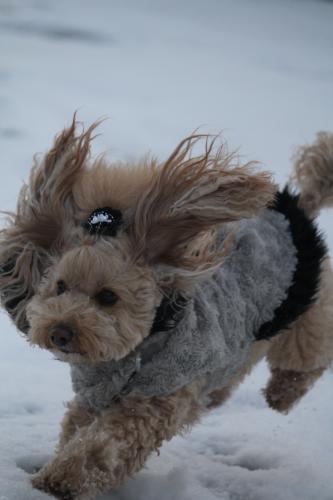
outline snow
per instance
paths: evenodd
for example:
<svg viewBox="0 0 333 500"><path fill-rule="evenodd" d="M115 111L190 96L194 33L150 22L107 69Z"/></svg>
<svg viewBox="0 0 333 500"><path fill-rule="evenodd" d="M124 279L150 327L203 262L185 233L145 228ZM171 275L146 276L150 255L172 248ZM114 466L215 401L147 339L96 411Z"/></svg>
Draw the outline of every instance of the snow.
<svg viewBox="0 0 333 500"><path fill-rule="evenodd" d="M150 150L163 159L181 138L199 126L204 131L222 131L231 148L239 147L244 160L257 159L274 172L279 183L285 183L290 169L290 157L296 145L311 141L318 130L333 130L333 2L316 0L205 0L149 0L118 2L114 0L57 0L0 0L0 105L1 209L13 209L21 181L28 176L33 154L47 149L54 134L69 122L74 110L87 125L99 117L110 117L101 126L94 145L96 154L106 150L111 158L131 159ZM146 468L119 489L104 496L104 500L265 500L333 500L333 431L332 372L327 372L296 408L288 416L280 415L267 408L260 392L268 377L268 370L262 362L226 405L204 417L191 433L165 444L159 456L151 456ZM1 313L2 344L0 354L0 500L36 500L50 497L31 489L28 474L45 461L54 448L65 401L72 397L67 366L52 359L49 354L29 347L16 332L5 315ZM332 213L326 212L319 219L333 249Z"/></svg>

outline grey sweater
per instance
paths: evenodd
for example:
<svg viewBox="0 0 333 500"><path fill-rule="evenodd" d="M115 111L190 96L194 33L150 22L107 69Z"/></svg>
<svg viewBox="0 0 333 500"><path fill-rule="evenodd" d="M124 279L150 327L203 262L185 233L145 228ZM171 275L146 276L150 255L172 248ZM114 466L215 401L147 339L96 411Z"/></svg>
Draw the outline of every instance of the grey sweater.
<svg viewBox="0 0 333 500"><path fill-rule="evenodd" d="M168 395L199 377L204 376L207 382L206 393L226 385L242 365L260 327L274 317L275 311L285 299L292 282L297 263L296 250L289 228L289 221L279 212L267 209L259 217L239 222L232 249L222 266L208 279L197 286L193 297L188 303L180 320L172 330L155 333L149 336L131 353L120 361L113 361L96 364L73 364L71 368L73 385L77 400L81 405L98 410L110 406L116 397L129 393L145 395L146 397Z"/></svg>

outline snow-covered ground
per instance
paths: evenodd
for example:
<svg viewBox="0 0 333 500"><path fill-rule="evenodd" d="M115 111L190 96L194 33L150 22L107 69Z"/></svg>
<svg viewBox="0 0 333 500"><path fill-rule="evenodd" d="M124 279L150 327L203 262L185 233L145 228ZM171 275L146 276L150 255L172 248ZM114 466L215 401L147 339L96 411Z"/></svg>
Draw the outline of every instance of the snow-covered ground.
<svg viewBox="0 0 333 500"><path fill-rule="evenodd" d="M95 153L107 150L111 158L130 158L150 150L163 158L180 139L198 126L211 133L222 130L231 147L239 147L244 159L256 159L275 172L278 182L286 182L290 166L290 157L296 145L312 140L317 130L333 130L333 2L316 0L126 0L0 0L0 209L13 208L18 190L29 170L33 153L47 149L54 134L70 121L73 111L79 109L79 118L88 123L103 115L111 118L100 127L102 135L95 140ZM144 470L118 490L103 496L104 500L333 500L333 373L329 372L288 416L281 416L268 409L260 392L268 376L266 366L261 364L225 406L211 413L186 437L177 437L163 447L159 457L153 456ZM36 500L48 497L31 489L27 472L53 452L65 400L71 397L68 369L47 354L31 348L17 334L7 318L2 313L0 360L0 500ZM333 249L332 213L327 212L319 219Z"/></svg>

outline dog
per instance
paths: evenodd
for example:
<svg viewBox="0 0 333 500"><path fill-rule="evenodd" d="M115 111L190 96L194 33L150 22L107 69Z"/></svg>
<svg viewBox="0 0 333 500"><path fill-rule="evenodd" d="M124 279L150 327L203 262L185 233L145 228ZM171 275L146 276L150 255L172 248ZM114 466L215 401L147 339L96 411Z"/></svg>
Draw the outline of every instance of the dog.
<svg viewBox="0 0 333 500"><path fill-rule="evenodd" d="M16 212L9 214L7 226L0 233L0 292L2 305L30 343L49 350L59 359L71 364L75 399L68 404L55 455L32 479L33 486L60 499L92 499L111 488L118 487L128 477L141 469L149 455L174 436L195 424L206 411L223 403L259 360L266 357L272 376L263 392L271 409L286 413L297 403L330 364L333 358L333 276L325 243L314 222L321 209L333 205L333 134L320 133L313 145L301 147L297 155L291 184L299 190L297 194L289 188L279 193L268 172L259 172L252 163L240 166L235 155L216 145L216 138L195 134L184 139L163 164L148 156L136 162L109 164L104 158L90 159L90 143L96 124L83 131L74 116L73 122L57 136L51 149L39 162L36 158L28 183L21 188ZM203 153L195 156L192 151L203 144Z"/></svg>

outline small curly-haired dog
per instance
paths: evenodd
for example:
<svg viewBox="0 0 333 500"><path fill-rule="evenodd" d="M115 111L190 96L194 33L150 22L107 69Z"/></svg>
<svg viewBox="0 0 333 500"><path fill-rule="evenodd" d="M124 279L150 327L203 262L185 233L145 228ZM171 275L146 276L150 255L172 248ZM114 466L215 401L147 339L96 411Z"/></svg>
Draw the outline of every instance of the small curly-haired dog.
<svg viewBox="0 0 333 500"><path fill-rule="evenodd" d="M33 486L62 499L91 499L102 492L119 485L129 476L142 468L148 456L166 441L195 423L206 410L225 401L255 363L265 356L271 369L271 377L264 392L269 407L285 413L304 395L333 360L333 278L325 244L313 221L322 207L333 205L333 135L321 132L313 145L301 148L296 159L293 180L300 192L296 195L286 189L278 194L268 172L257 172L251 163L240 167L234 156L215 146L214 139L203 135L194 135L184 139L166 161L160 164L155 158L147 157L135 163L108 164L103 158L90 160L90 141L95 125L78 134L75 117L71 126L58 135L51 150L33 167L29 181L20 192L16 213L10 214L0 241L0 291L2 304L29 342L51 351L58 358L71 364L75 398L68 406L55 456L32 479ZM191 152L203 144L203 153L196 156Z"/></svg>

